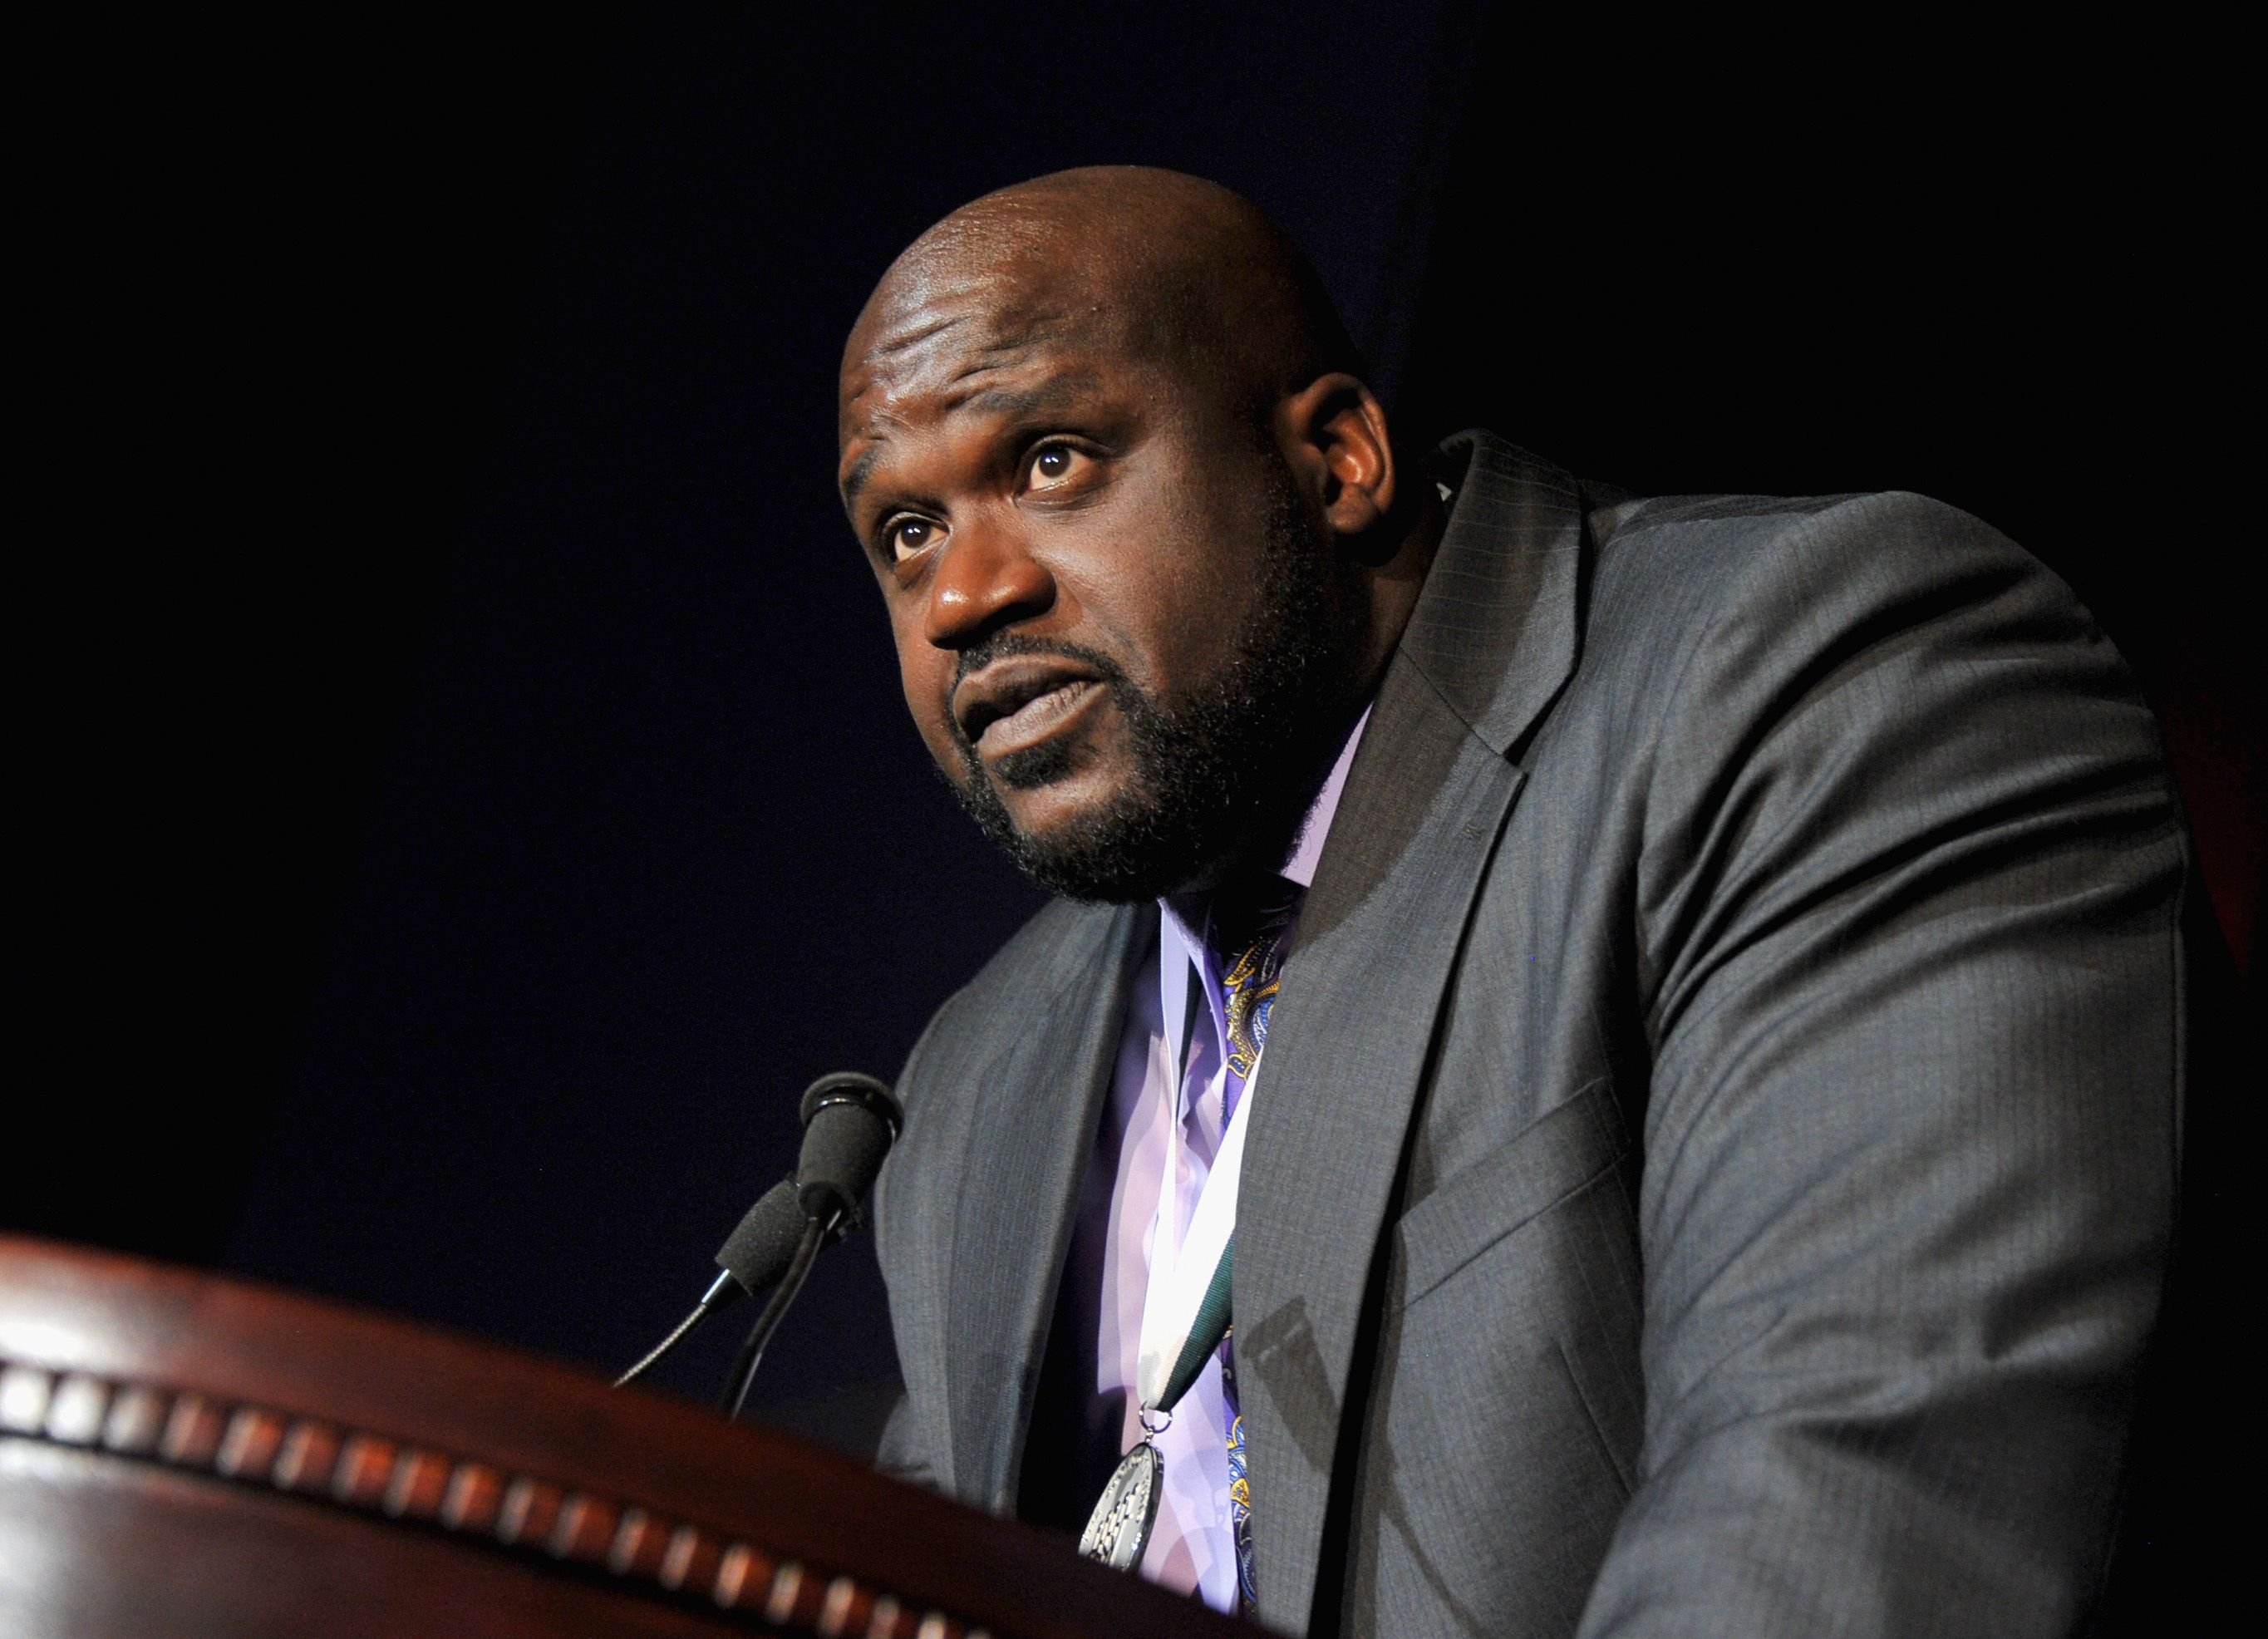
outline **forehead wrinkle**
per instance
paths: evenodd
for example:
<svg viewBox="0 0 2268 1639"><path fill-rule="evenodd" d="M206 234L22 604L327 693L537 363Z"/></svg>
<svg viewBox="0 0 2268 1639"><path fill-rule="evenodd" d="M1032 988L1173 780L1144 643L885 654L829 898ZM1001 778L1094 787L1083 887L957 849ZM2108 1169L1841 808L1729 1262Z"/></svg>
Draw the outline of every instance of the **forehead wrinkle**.
<svg viewBox="0 0 2268 1639"><path fill-rule="evenodd" d="M1003 384L972 388L947 396L944 407L948 411L965 410L1006 415L1017 415L1053 410L1095 390L1101 385L1098 378L1085 373L1055 372L1030 388Z"/></svg>
<svg viewBox="0 0 2268 1639"><path fill-rule="evenodd" d="M944 290L929 285L889 292L875 318L881 334L862 349L862 361L868 363L935 342L964 327L982 327L979 335L961 343L971 355L981 358L1025 348L1077 327L1083 315L1078 302L1065 299L1065 292L1014 287L1015 280L996 277L961 281Z"/></svg>
<svg viewBox="0 0 2268 1639"><path fill-rule="evenodd" d="M871 373L857 383L843 404L845 445L858 435L879 436L880 428L894 425L902 429L924 414L941 416L972 410L983 413L1013 414L1049 410L1101 388L1106 383L1084 361L1058 363L1043 358L999 357L1004 349L989 357L968 359L952 368L940 362L897 374L895 381L880 373ZM1040 378L1027 386L998 379L1035 373Z"/></svg>
<svg viewBox="0 0 2268 1639"><path fill-rule="evenodd" d="M958 281L944 290L929 282L909 290L891 291L871 300L880 310L860 322L859 330L872 323L880 335L861 345L853 331L858 368L871 373L884 362L914 351L941 351L959 364L955 375L1078 333L1091 321L1100 303L1077 299L1078 292L1015 287L1016 280L997 277ZM974 327L976 335L958 337L952 333Z"/></svg>
<svg viewBox="0 0 2268 1639"><path fill-rule="evenodd" d="M886 341L866 351L854 375L846 371L844 408L846 414L867 401L878 401L880 407L867 413L876 420L901 419L887 408L932 399L950 409L968 397L966 390L955 391L970 378L1014 367L1018 350L1013 344L939 352L932 347L914 351L919 340L932 339L954 325L929 326L924 337Z"/></svg>
<svg viewBox="0 0 2268 1639"><path fill-rule="evenodd" d="M949 314L886 336L868 350L868 358L887 357L917 346L969 321L971 315L965 314Z"/></svg>

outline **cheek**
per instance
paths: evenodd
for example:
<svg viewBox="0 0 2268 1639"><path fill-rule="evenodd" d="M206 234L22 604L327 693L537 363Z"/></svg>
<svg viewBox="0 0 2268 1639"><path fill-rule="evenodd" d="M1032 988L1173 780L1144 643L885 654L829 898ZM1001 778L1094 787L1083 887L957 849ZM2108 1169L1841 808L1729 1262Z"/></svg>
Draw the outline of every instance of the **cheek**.
<svg viewBox="0 0 2268 1639"><path fill-rule="evenodd" d="M1200 528L1175 535L1138 580L1123 587L1134 646L1145 657L1151 686L1168 696L1179 695L1219 669L1229 636L1240 630L1256 591L1257 552L1234 550L1243 543L1229 531Z"/></svg>
<svg viewBox="0 0 2268 1639"><path fill-rule="evenodd" d="M1241 552L1240 519L1212 516L1182 495L1169 492L1128 525L1119 523L1061 561L1055 571L1061 609L1077 638L1107 652L1146 690L1173 693L1210 669L1210 659L1225 634L1236 629L1244 598L1250 594L1247 559L1257 555Z"/></svg>

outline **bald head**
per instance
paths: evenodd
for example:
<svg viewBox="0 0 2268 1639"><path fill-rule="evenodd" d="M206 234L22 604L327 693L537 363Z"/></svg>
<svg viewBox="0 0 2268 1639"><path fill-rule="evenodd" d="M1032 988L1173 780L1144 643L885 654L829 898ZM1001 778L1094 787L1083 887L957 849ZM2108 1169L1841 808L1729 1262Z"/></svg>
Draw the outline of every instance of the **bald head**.
<svg viewBox="0 0 2268 1639"><path fill-rule="evenodd" d="M1005 349L1036 340L1077 341L1159 367L1186 388L1256 424L1278 400L1329 371L1360 372L1355 351L1319 279L1295 245L1254 205L1219 185L1175 171L1118 166L1064 171L998 191L961 208L927 231L892 263L869 299L846 345L842 383L845 411L874 367L955 326L981 325L991 333L983 344Z"/></svg>
<svg viewBox="0 0 2268 1639"><path fill-rule="evenodd" d="M939 222L897 259L869 299L846 346L841 385L838 477L847 513L884 594L909 707L933 757L980 822L1044 885L1086 898L1139 898L1277 863L1413 607L1435 528L1428 485L1398 486L1383 409L1351 368L1352 349L1312 271L1285 236L1251 205L1216 185L1169 172L1129 168L1067 172L985 196Z"/></svg>

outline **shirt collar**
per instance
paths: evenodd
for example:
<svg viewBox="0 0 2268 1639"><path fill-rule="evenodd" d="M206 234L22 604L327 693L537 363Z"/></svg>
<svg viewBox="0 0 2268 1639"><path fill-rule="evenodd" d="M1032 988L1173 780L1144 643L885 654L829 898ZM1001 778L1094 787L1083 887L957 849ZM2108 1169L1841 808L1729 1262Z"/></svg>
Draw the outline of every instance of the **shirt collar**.
<svg viewBox="0 0 2268 1639"><path fill-rule="evenodd" d="M1168 897L1160 898L1160 994L1169 1062L1178 1068L1186 1063L1189 984L1193 971L1214 1015L1221 1010L1216 987L1210 982L1203 914L1205 900L1183 897L1179 906ZM1366 730L1372 708L1367 705L1353 727L1303 820L1298 838L1278 874L1303 889L1310 888L1355 754ZM1183 912L1196 912L1199 919L1192 927Z"/></svg>

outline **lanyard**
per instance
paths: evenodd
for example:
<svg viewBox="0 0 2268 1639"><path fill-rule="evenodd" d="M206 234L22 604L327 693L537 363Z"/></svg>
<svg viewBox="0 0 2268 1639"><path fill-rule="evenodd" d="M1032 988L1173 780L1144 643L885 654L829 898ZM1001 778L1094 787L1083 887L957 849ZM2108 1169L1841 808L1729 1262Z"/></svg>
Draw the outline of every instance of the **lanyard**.
<svg viewBox="0 0 2268 1639"><path fill-rule="evenodd" d="M1138 1566L1148 1546L1163 1488L1163 1460L1153 1436L1165 1425L1151 1418L1170 1414L1217 1350L1229 1329L1234 1222L1242 1153L1260 1064L1256 1062L1204 1186L1189 1229L1175 1252L1164 1237L1171 1191L1163 1189L1152 1234L1153 1263L1170 1256L1171 1266L1152 1280L1145 1298L1135 1383L1145 1436L1122 1459L1094 1509L1079 1546L1082 1556L1125 1570ZM1184 1128L1174 1119L1171 1164L1178 1168Z"/></svg>
<svg viewBox="0 0 2268 1639"><path fill-rule="evenodd" d="M1139 1406L1145 1412L1170 1412L1194 1381L1228 1330L1233 1244L1241 1160L1261 1065L1256 1063L1209 1173L1186 1236L1176 1251L1161 1251L1162 1235L1153 1233L1153 1262L1172 1259L1163 1278L1151 1281L1144 1308L1135 1384ZM1161 1192L1159 1229L1170 1206L1169 1191ZM1181 1122L1174 1122L1175 1165L1182 1140Z"/></svg>

